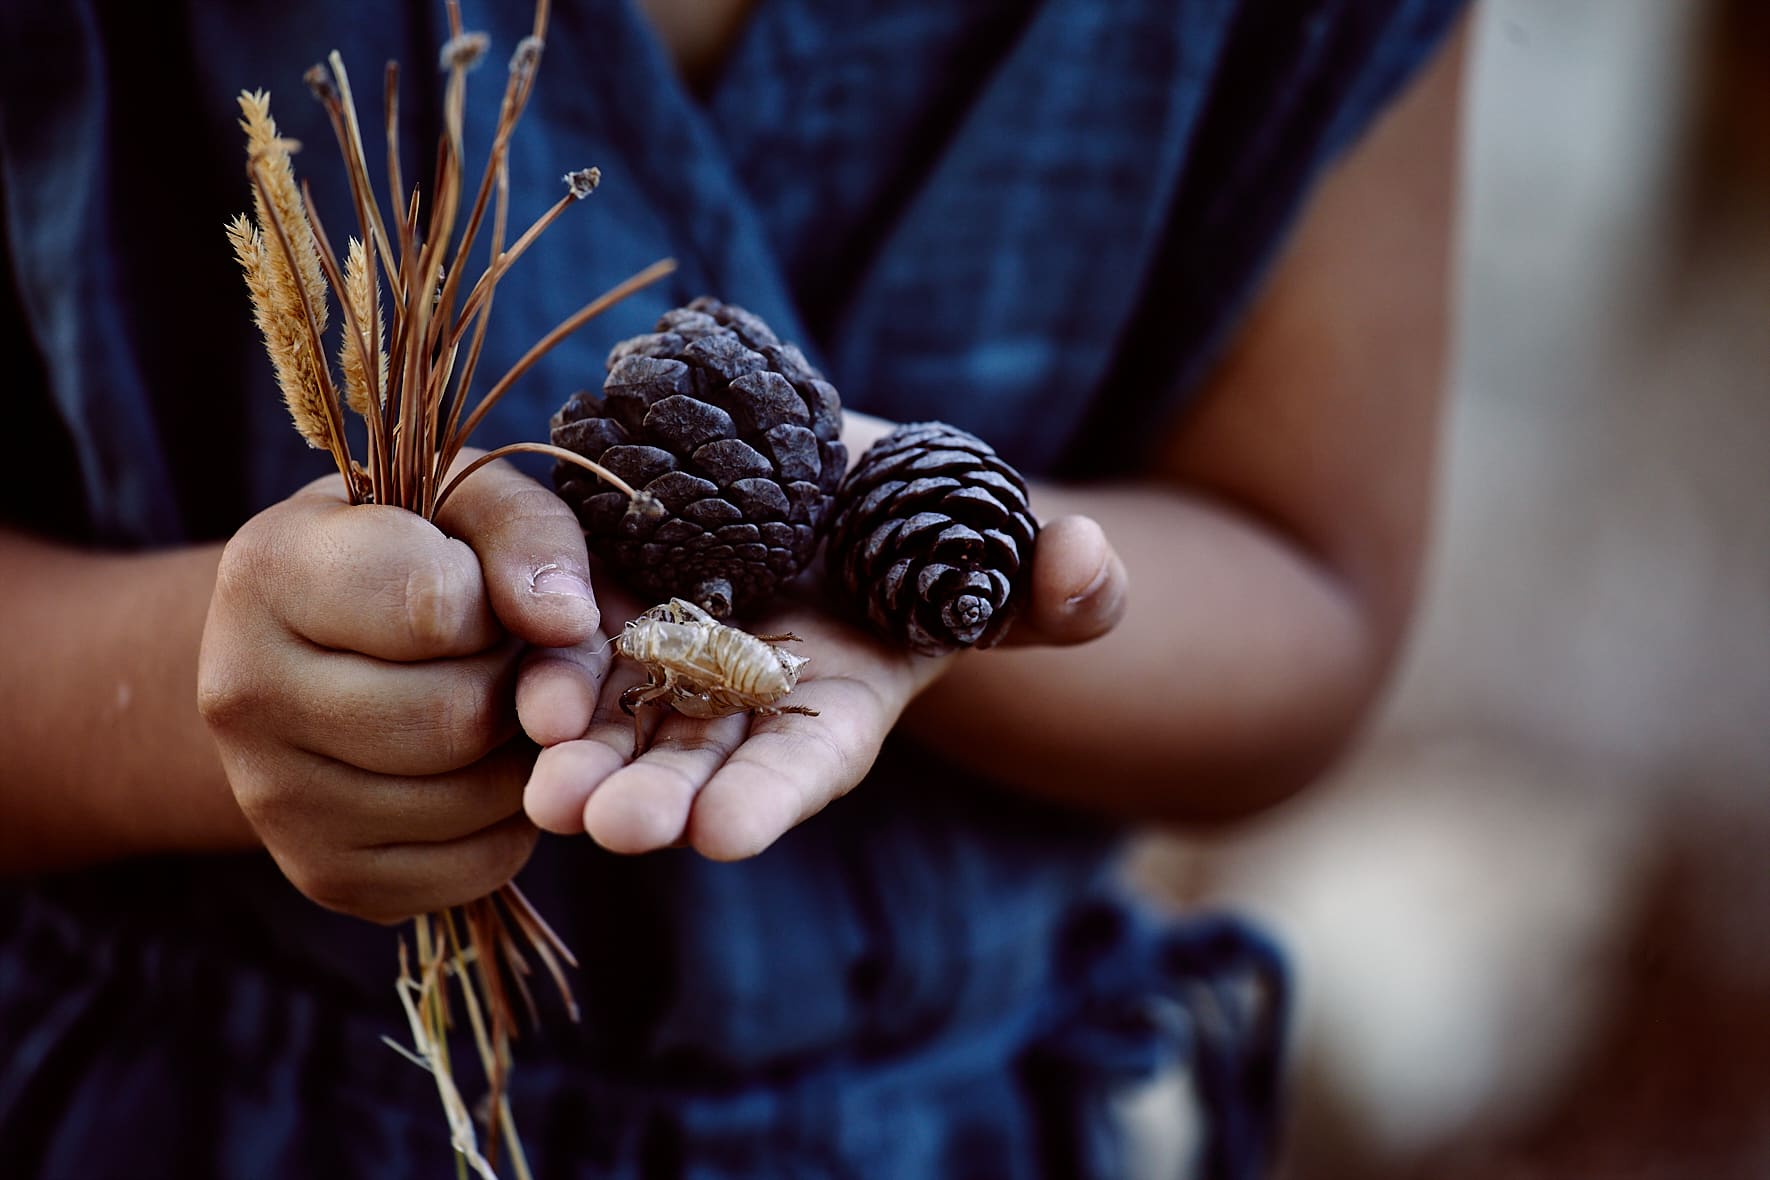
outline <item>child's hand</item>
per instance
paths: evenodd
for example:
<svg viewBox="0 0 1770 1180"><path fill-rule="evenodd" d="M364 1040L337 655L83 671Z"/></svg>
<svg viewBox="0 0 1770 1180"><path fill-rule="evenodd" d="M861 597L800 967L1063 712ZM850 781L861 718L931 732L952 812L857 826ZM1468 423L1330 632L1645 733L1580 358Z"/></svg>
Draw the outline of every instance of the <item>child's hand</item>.
<svg viewBox="0 0 1770 1180"><path fill-rule="evenodd" d="M436 526L400 508L346 505L338 478L322 480L249 521L226 546L204 635L198 695L240 807L291 882L319 904L376 921L392 921L481 897L507 882L526 860L537 837L520 804L535 752L517 727L511 697L520 643L566 647L593 635L599 616L589 589L581 529L563 502L513 469L496 463L470 477L447 501Z"/></svg>
<svg viewBox="0 0 1770 1180"><path fill-rule="evenodd" d="M547 747L537 760L523 805L538 826L564 834L585 833L613 851L637 853L685 842L715 860L754 855L860 782L909 701L961 657L925 658L887 646L809 606L797 605L747 627L758 634L792 632L803 639L787 649L809 658L795 689L782 703L818 709L818 715L734 716L700 721L665 710L647 749L634 759L635 724L617 704L622 690L647 678L631 661L617 660L598 697L571 682L585 672L551 657L530 662L518 693L518 709L529 735ZM1055 520L1043 532L1036 552L1031 602L1010 633L1010 642L1069 644L1097 637L1115 625L1124 604L1125 572L1096 524L1084 517ZM646 606L604 588L601 595L612 619L633 618Z"/></svg>

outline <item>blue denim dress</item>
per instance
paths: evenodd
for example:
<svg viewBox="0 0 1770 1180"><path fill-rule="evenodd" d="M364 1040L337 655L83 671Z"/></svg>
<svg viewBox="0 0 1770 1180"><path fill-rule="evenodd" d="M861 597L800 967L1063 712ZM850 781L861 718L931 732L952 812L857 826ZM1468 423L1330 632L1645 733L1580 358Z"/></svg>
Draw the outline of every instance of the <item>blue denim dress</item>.
<svg viewBox="0 0 1770 1180"><path fill-rule="evenodd" d="M1454 18L1455 0L971 0L964 4L761 0L709 93L687 93L636 12L621 0L559 0L534 101L511 151L515 222L551 203L561 172L596 163L603 188L555 227L500 292L483 369L495 370L591 294L666 253L680 260L674 280L625 302L538 366L481 429L480 444L543 437L550 411L597 379L607 347L693 295L711 292L759 313L832 375L848 406L900 420L941 418L981 433L1032 475L1132 471L1230 332L1311 185L1427 56ZM555 1016L520 1043L512 1097L538 1177L1117 1177L1126 1167L1114 1097L1163 1068L1188 1070L1207 1131L1192 1171L1211 1178L1259 1175L1272 1145L1285 979L1275 950L1233 918L1158 919L1129 902L1114 877L1120 829L959 776L907 743L892 742L863 786L749 862L715 865L683 850L621 859L580 840L545 839L520 882L585 962L575 981L583 1023ZM264 86L336 238L350 208L325 122L299 81L306 66L339 47L370 107L385 59L403 61L408 178L436 136L441 3L142 6L86 0L17 0L0 8L0 190L4 220L0 355L13 422L40 462L0 474L0 510L24 528L113 547L150 547L218 537L326 468L286 423L221 228L248 201L233 95ZM438 1177L454 1169L430 1080L379 1042L399 1034L393 933L320 910L297 895L263 856L145 859L0 887L0 1171L19 1177ZM527 5L470 4L465 17L507 51L526 30ZM487 144L502 70L483 66L469 114L469 157Z"/></svg>

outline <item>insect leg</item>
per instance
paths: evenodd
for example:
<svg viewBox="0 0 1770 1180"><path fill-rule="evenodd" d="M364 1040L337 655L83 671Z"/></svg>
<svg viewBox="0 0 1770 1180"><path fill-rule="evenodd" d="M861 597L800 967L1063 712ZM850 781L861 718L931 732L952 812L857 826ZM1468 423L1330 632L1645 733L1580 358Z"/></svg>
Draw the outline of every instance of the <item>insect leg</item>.
<svg viewBox="0 0 1770 1180"><path fill-rule="evenodd" d="M632 686L622 693L619 702L622 710L631 716L636 714L636 707L648 704L670 694L673 688L667 683L654 679L644 684Z"/></svg>

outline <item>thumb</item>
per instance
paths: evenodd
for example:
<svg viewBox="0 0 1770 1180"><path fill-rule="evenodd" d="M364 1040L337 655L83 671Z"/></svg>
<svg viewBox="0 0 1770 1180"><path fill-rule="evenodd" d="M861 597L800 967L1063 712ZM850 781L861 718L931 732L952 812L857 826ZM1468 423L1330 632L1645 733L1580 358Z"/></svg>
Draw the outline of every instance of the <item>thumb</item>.
<svg viewBox="0 0 1770 1180"><path fill-rule="evenodd" d="M1088 516L1072 515L1055 518L1041 528L1034 550L1026 605L1022 615L1009 630L1006 640L1009 644L1073 645L1100 637L1117 625L1125 611L1129 579L1125 567L1097 522Z"/></svg>
<svg viewBox="0 0 1770 1180"><path fill-rule="evenodd" d="M447 498L437 515L437 526L468 544L479 558L491 610L505 630L530 644L566 648L591 638L601 618L590 588L589 565L581 527L570 508L550 490L504 462L493 462L473 473Z"/></svg>

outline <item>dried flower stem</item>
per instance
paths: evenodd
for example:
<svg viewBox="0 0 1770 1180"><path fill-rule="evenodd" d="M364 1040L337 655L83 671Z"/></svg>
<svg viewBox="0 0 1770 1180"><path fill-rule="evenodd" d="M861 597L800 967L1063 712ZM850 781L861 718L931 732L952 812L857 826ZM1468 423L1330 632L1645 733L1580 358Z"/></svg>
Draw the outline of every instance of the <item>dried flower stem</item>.
<svg viewBox="0 0 1770 1180"><path fill-rule="evenodd" d="M397 61L390 61L385 65L383 109L388 191L393 200L398 201L405 191L399 154L398 86L399 68ZM400 244L400 257L406 257L410 243L402 238ZM408 228L413 222L408 218L400 223L400 229ZM393 265L384 261L390 271ZM365 165L364 176L368 172Z"/></svg>
<svg viewBox="0 0 1770 1180"><path fill-rule="evenodd" d="M468 353L459 373L443 432L445 438L454 438L459 430L461 414L467 398L472 379L476 371L490 316L491 302L489 296L483 303L483 310L474 325ZM508 180L505 168L501 165L499 170L491 247L494 258L498 255L503 244L507 221L508 195Z"/></svg>
<svg viewBox="0 0 1770 1180"><path fill-rule="evenodd" d="M501 252L494 249L494 261L469 293L456 326L456 331L469 318L479 311L495 285L538 237L562 214L585 195L577 185L544 213L507 249ZM598 171L593 168L584 171L600 178ZM568 182L577 174L568 174ZM595 181L586 186L593 190Z"/></svg>
<svg viewBox="0 0 1770 1180"><path fill-rule="evenodd" d="M332 77L336 85L336 94L332 101L324 103L342 151L350 165L347 169L358 208L361 230L366 240L371 233L381 254L383 266L391 273L395 268L392 249L378 203L375 199L362 143L361 131L348 73L341 55L334 51L327 56Z"/></svg>
<svg viewBox="0 0 1770 1180"><path fill-rule="evenodd" d="M480 421L505 392L537 361L559 343L618 301L672 273L675 268L674 260L665 259L654 263L593 300L567 318L528 350L484 396L450 443L452 450L444 452L446 459L452 461Z"/></svg>
<svg viewBox="0 0 1770 1180"><path fill-rule="evenodd" d="M319 259L328 279L341 294L345 321L340 354L346 385L346 401L369 424L368 437L369 468L372 487L381 487L387 476L384 448L381 444L383 391L385 387L385 362L376 358L381 326L373 308L366 314L361 302L373 303L374 276L372 269L359 273L355 281L358 287L367 286L371 295L366 299L353 289L350 273L340 274L337 259L316 210L311 211L310 221ZM357 379L364 387L358 397L350 394L353 368L363 374ZM367 372L379 368L379 380L372 394L367 388ZM363 332L373 324L375 346L365 340ZM358 241L352 238L362 265L366 267L367 260ZM312 197L303 184L303 196Z"/></svg>
<svg viewBox="0 0 1770 1180"><path fill-rule="evenodd" d="M622 478L600 464L565 448L536 442L520 442L501 446L476 458L452 478L439 494L433 507L433 516L452 492L469 476L485 465L514 453L533 453L545 455L581 467L609 483L632 500L637 501L649 494L634 488Z"/></svg>

